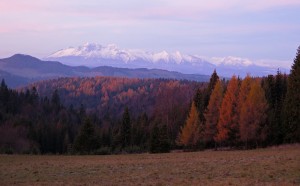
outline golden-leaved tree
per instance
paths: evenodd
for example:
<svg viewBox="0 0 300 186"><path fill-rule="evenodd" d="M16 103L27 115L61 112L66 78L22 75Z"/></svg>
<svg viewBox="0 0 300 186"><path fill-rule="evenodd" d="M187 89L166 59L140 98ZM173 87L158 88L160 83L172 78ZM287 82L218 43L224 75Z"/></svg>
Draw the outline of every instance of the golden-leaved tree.
<svg viewBox="0 0 300 186"><path fill-rule="evenodd" d="M223 99L220 109L220 117L217 126L217 134L215 138L216 141L220 143L225 142L229 145L235 145L238 140L239 136L238 135L239 128L238 123L238 114L237 110L238 98L239 88L238 83L239 85L238 80L236 76L233 76L229 82L227 88L226 92Z"/></svg>
<svg viewBox="0 0 300 186"><path fill-rule="evenodd" d="M267 113L268 106L267 101L265 97L265 93L260 84L260 80L256 80L251 83L251 87L249 93L246 98L244 104L243 102L242 108L240 114L240 138L245 144L247 149L249 141L257 146L258 142L263 141L266 137L266 131L265 124L267 116L266 111Z"/></svg>
<svg viewBox="0 0 300 186"><path fill-rule="evenodd" d="M219 115L220 107L222 102L223 94L223 89L222 84L220 80L218 80L216 84L210 97L209 103L204 115L205 117L205 126L204 141L208 144L212 144L214 141L214 137L216 136L217 132L217 126L219 119Z"/></svg>
<svg viewBox="0 0 300 186"><path fill-rule="evenodd" d="M238 104L238 115L240 118L241 111L244 104L247 98L247 97L249 94L251 87L252 79L249 74L243 79L243 80L241 84L240 91L239 89ZM239 123L241 122L239 117Z"/></svg>
<svg viewBox="0 0 300 186"><path fill-rule="evenodd" d="M200 127L199 114L196 107L194 102L193 101L189 115L185 123L186 124L182 126L180 132L178 136L177 143L178 145L182 145L186 148L195 148L200 138Z"/></svg>

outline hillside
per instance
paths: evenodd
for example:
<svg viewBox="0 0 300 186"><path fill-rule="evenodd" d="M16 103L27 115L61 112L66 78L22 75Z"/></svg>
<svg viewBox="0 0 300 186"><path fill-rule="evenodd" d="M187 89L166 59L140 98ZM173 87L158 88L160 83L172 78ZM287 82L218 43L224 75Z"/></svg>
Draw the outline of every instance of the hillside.
<svg viewBox="0 0 300 186"><path fill-rule="evenodd" d="M90 68L82 66L71 66L65 65L59 62L49 61L43 61L34 57L27 55L17 54L8 58L0 59L0 79L6 79L8 86L13 88L23 86L33 82L50 79L62 77L82 77L105 76L117 77L140 78L158 78L173 79L184 80L182 79L204 82L209 80L209 76L192 74L184 74L165 70L141 68L137 69L119 68L112 67L106 66L101 66L93 68Z"/></svg>
<svg viewBox="0 0 300 186"><path fill-rule="evenodd" d="M150 115L159 110L166 111L171 109L178 110L181 108L186 108L183 110L187 110L191 100L197 89L205 84L192 81L165 80L163 79L141 79L133 78L131 79L125 78L103 77L97 76L99 77L73 78L62 78L43 81L31 84L29 87L35 87L40 95L50 97L53 91L57 89L63 105L69 106L72 105L76 108L79 108L82 104L88 111L97 113L100 118L107 114L114 116L120 116L125 106L128 106L132 113L132 114L136 116L145 112Z"/></svg>

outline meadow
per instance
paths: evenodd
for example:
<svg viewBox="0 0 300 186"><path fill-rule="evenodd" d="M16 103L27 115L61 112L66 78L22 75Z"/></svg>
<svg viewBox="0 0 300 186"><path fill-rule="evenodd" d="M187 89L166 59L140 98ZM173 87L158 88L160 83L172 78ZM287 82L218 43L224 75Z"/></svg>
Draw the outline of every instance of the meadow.
<svg viewBox="0 0 300 186"><path fill-rule="evenodd" d="M208 150L200 152L175 152L164 154L142 154L99 156L77 156L55 155L0 155L0 185L300 185L300 145L287 145L285 146L273 147L264 149L223 151L216 151Z"/></svg>

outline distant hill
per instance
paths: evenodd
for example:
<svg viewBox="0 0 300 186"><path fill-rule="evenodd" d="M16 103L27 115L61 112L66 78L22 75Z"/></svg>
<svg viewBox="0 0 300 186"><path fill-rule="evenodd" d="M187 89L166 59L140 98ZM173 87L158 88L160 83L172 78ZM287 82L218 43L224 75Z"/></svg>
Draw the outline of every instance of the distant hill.
<svg viewBox="0 0 300 186"><path fill-rule="evenodd" d="M83 77L106 76L118 77L139 78L159 78L168 79L189 80L203 82L209 81L209 76L205 75L187 74L182 74L182 73L164 70L154 69L139 68L137 69L119 68L103 66L92 68L81 66L71 66L65 65L59 62L51 61L43 61L37 58L27 55L20 54L16 54L8 58L0 59L0 79L4 78L7 82L8 86L13 88L26 85L29 83L38 81L42 80L53 79L61 77Z"/></svg>
<svg viewBox="0 0 300 186"><path fill-rule="evenodd" d="M175 139L178 133L179 128L184 122L192 100L197 89L205 87L207 83L203 83L199 82L182 80L148 79L109 77L80 77L72 78L68 77L42 81L31 84L23 89L31 89L35 87L42 98L46 96L51 100L54 90L57 90L60 97L61 103L67 107L71 106L76 109L79 109L82 105L88 113L95 113L97 117L102 118L105 120L114 120L117 118L121 118L125 107L129 109L133 118L136 118L146 112L150 120L167 124L169 126L174 125L173 138Z"/></svg>

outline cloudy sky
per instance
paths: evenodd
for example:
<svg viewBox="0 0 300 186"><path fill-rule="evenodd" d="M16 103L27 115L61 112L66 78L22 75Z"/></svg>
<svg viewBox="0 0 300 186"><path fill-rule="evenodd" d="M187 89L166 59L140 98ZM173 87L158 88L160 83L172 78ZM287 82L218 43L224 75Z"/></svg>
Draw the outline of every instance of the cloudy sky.
<svg viewBox="0 0 300 186"><path fill-rule="evenodd" d="M28 0L0 0L0 57L7 57L16 53L23 53L39 57L44 57L60 49L72 46L77 46L87 42L99 43L104 45L114 43L121 48L142 49L155 52L163 49L171 52L179 50L183 53L214 57L231 56L237 56L255 60L264 59L290 61L294 59L297 48L300 44L300 0L212 0L208 1L200 0L153 0L149 1L135 0Z"/></svg>

